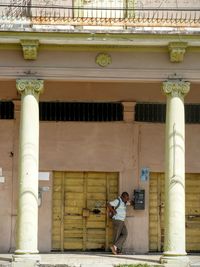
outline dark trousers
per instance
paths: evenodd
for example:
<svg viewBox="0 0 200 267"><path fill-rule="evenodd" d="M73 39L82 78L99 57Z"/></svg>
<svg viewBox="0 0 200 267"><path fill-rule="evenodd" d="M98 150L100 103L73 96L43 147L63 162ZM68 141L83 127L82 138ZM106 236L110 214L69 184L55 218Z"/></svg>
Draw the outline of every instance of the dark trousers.
<svg viewBox="0 0 200 267"><path fill-rule="evenodd" d="M124 221L116 220L113 219L113 244L120 250L121 250L124 243L126 239L128 234L127 229L125 225Z"/></svg>

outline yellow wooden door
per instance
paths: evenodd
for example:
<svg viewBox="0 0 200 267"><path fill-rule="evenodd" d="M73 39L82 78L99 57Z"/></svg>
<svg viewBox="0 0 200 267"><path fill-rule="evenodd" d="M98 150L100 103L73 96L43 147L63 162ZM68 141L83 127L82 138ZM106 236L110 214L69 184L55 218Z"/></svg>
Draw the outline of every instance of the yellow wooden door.
<svg viewBox="0 0 200 267"><path fill-rule="evenodd" d="M150 177L149 198L149 250L152 251L161 251L163 250L164 242L164 174L160 173L151 173Z"/></svg>
<svg viewBox="0 0 200 267"><path fill-rule="evenodd" d="M200 174L186 174L186 248L188 252L193 252L200 251Z"/></svg>
<svg viewBox="0 0 200 267"><path fill-rule="evenodd" d="M149 247L150 251L163 251L164 239L164 174L160 173L151 173L150 177L149 212ZM186 174L185 178L186 188L185 186L186 198L186 248L187 252L191 252L200 251L200 189L200 174Z"/></svg>
<svg viewBox="0 0 200 267"><path fill-rule="evenodd" d="M52 235L52 250L74 250L108 249L108 248L112 240L112 223L107 215L106 206L107 201L116 198L118 194L118 173L83 172L54 172L53 191L53 212Z"/></svg>

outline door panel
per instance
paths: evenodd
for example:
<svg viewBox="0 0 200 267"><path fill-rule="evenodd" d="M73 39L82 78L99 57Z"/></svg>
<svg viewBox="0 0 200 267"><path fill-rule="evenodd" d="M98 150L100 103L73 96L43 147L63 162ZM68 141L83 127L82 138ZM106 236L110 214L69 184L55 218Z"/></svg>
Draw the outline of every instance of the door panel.
<svg viewBox="0 0 200 267"><path fill-rule="evenodd" d="M149 217L149 241L150 239L149 246L150 251L162 251L164 243L164 174L158 173L151 173L150 180ZM191 252L200 251L200 246L199 248L200 240L200 174L186 174L185 177L186 206L186 212L185 210L186 218L186 251Z"/></svg>
<svg viewBox="0 0 200 267"><path fill-rule="evenodd" d="M53 221L52 240L52 246L53 250L65 250L76 249L80 250L101 249L108 249L109 245L112 241L112 221L108 218L106 206L107 202L117 197L118 193L118 173L76 172L54 172L53 193L53 213L52 217Z"/></svg>
<svg viewBox="0 0 200 267"><path fill-rule="evenodd" d="M186 233L187 247L187 251L200 251L200 246L199 248L200 240L200 174L187 174L186 177Z"/></svg>
<svg viewBox="0 0 200 267"><path fill-rule="evenodd" d="M83 209L85 205L84 184L84 173L65 173L64 182L64 189L65 193L64 202L64 239L64 243L63 250L70 249L83 249L83 231L84 219L82 215L83 213ZM69 235L67 234L72 231L75 235Z"/></svg>
<svg viewBox="0 0 200 267"><path fill-rule="evenodd" d="M162 173L151 173L150 179L149 206L149 250L152 251L163 251L164 241L164 174Z"/></svg>

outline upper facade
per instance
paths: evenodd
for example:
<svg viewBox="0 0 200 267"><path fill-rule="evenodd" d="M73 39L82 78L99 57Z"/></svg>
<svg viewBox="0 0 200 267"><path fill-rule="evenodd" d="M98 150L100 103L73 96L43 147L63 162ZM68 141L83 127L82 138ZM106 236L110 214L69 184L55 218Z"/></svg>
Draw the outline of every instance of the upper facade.
<svg viewBox="0 0 200 267"><path fill-rule="evenodd" d="M47 0L3 0L0 4L0 31L18 31L39 32L43 31L48 32L56 31L83 32L118 32L122 33L147 32L153 33L160 32L174 33L178 31L182 33L197 33L200 29L200 0L170 0L166 1L160 0Z"/></svg>

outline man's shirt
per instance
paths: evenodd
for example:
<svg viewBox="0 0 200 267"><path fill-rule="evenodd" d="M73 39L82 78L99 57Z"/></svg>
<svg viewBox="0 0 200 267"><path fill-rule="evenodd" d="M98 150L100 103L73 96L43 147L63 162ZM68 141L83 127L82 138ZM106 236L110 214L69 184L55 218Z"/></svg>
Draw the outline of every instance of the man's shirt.
<svg viewBox="0 0 200 267"><path fill-rule="evenodd" d="M118 202L119 203L119 207L116 210L117 213L112 217L115 220L125 221L126 215L126 205L122 200L120 197L116 199L110 202L109 202L111 206L116 207L118 206ZM120 204L119 201L119 199L120 200Z"/></svg>

